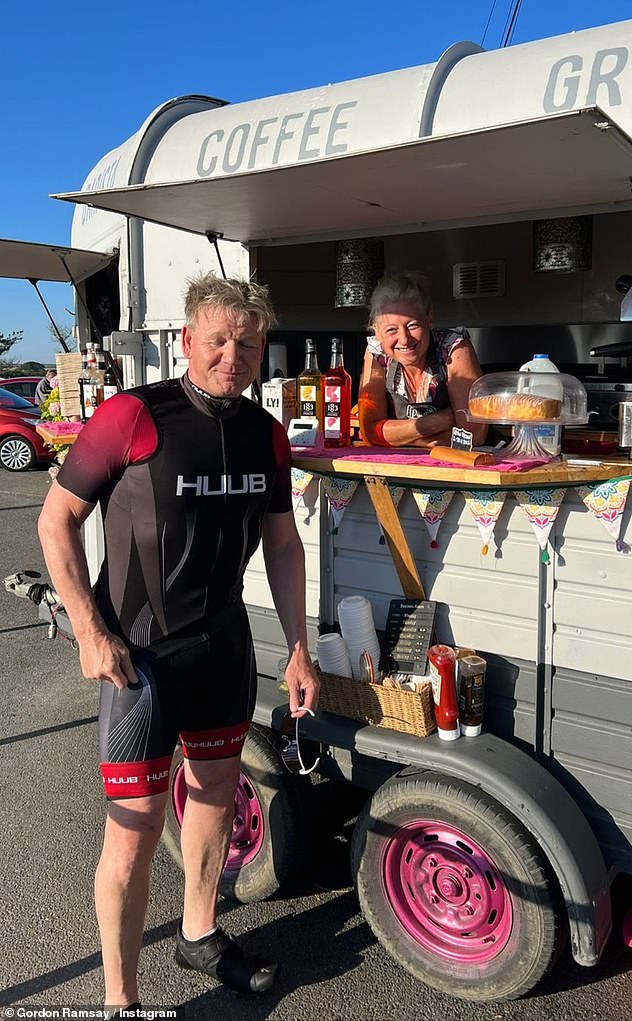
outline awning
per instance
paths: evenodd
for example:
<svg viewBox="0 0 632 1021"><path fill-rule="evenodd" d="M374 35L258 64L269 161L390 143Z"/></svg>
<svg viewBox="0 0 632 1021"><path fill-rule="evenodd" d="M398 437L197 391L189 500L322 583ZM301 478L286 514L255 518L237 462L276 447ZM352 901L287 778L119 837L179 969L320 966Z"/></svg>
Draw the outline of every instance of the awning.
<svg viewBox="0 0 632 1021"><path fill-rule="evenodd" d="M572 211L594 212L631 207L630 177L632 173L632 141L597 108L468 133L421 140L379 150L229 176L55 195L60 198L203 234L212 233L246 243L267 244L322 240L365 234L383 234L527 218L538 215L567 215Z"/></svg>
<svg viewBox="0 0 632 1021"><path fill-rule="evenodd" d="M71 278L76 282L84 279L108 264L113 256L109 254L14 240L0 239L0 277L41 281L70 282Z"/></svg>

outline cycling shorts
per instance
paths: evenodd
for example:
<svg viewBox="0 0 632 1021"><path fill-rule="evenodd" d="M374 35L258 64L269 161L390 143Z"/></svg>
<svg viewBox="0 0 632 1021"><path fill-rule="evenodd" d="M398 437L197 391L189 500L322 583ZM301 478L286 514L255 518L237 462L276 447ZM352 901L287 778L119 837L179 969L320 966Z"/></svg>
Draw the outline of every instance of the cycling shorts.
<svg viewBox="0 0 632 1021"><path fill-rule="evenodd" d="M171 760L179 738L184 756L193 760L219 760L239 755L250 726L255 705L257 676L252 638L245 607L240 601L218 616L218 625L203 635L169 639L134 655L133 662L139 681L120 690L110 682L102 682L99 721L101 771L108 799L139 797L162 793L168 789Z"/></svg>

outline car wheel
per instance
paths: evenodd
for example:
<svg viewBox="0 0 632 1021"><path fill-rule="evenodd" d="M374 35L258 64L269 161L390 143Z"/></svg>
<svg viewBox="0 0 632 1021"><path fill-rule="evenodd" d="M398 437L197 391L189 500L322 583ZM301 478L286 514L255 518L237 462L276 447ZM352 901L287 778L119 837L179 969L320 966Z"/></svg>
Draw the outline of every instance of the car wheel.
<svg viewBox="0 0 632 1021"><path fill-rule="evenodd" d="M556 959L565 933L559 890L549 867L532 837L505 808L475 787L431 773L418 773L389 780L370 800L357 823L352 844L352 866L362 910L372 930L389 954L413 976L444 992L469 1001L496 1001L520 997L536 985Z"/></svg>
<svg viewBox="0 0 632 1021"><path fill-rule="evenodd" d="M306 871L310 845L308 804L309 782L301 783L283 767L277 748L265 731L253 725L244 744L239 782L235 798L235 814L228 856L220 884L222 896L245 903L263 900L278 892L299 871ZM178 747L172 763L163 841L181 868L180 832L187 795L182 752Z"/></svg>
<svg viewBox="0 0 632 1021"><path fill-rule="evenodd" d="M0 442L0 464L4 469L15 472L25 471L33 467L37 459L34 447L28 440L19 435L9 435L2 438Z"/></svg>

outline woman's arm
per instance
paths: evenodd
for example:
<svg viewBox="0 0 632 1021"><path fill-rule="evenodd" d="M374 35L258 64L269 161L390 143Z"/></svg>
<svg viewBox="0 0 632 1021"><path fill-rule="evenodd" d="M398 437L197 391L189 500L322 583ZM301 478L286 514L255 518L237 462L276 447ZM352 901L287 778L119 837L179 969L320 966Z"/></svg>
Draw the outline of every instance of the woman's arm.
<svg viewBox="0 0 632 1021"><path fill-rule="evenodd" d="M465 429L472 433L474 446L484 444L487 434L487 426L481 423L472 423L467 420L465 413L468 407L469 392L472 383L482 375L480 365L471 343L467 342L454 347L448 359L447 366L447 389L455 421L457 427Z"/></svg>
<svg viewBox="0 0 632 1021"><path fill-rule="evenodd" d="M371 445L414 446L429 448L436 445L450 442L451 430L455 423L454 413L451 407L433 414L411 419L389 419L386 392L386 371L367 350L364 360L358 406L361 433L364 440Z"/></svg>

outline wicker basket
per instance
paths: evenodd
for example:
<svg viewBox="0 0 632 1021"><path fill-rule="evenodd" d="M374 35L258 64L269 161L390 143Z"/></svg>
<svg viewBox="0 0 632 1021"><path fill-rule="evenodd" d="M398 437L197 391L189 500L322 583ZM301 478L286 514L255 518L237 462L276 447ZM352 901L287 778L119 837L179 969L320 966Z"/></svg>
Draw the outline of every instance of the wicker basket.
<svg viewBox="0 0 632 1021"><path fill-rule="evenodd" d="M348 717L374 725L418 736L427 736L437 728L433 708L432 687L429 681L416 692L385 687L327 673L319 672L321 683L319 706L326 711L338 715Z"/></svg>
<svg viewBox="0 0 632 1021"><path fill-rule="evenodd" d="M81 370L81 353L57 353L56 358L56 368L58 380L61 410L62 415L67 418L81 416L79 385L79 378Z"/></svg>

